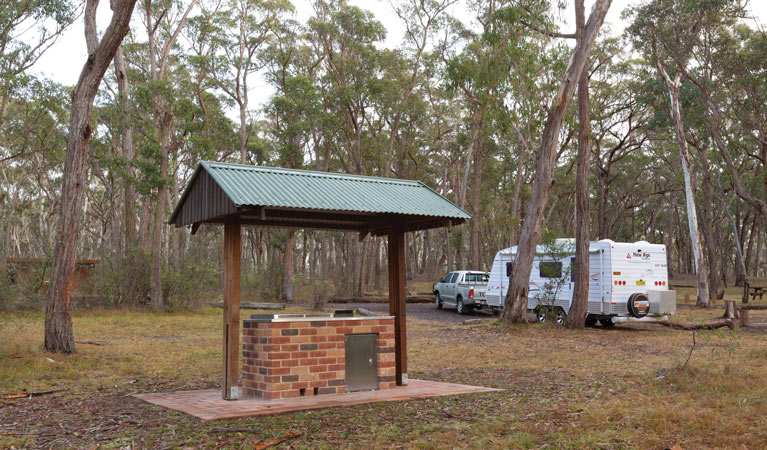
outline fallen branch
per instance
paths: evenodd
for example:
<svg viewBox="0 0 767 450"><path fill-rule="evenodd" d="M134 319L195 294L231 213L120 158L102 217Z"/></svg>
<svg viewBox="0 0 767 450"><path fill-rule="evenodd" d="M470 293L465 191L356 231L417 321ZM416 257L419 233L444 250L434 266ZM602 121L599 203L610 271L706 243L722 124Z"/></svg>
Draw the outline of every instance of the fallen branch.
<svg viewBox="0 0 767 450"><path fill-rule="evenodd" d="M54 393L64 391L64 389L59 389L57 390L40 391L34 392L27 392L16 394L10 394L3 397L5 399L14 399L32 397L36 396L40 396Z"/></svg>
<svg viewBox="0 0 767 450"><path fill-rule="evenodd" d="M464 325L485 323L490 321L494 319L486 318L476 318L474 319L467 319L463 321Z"/></svg>
<svg viewBox="0 0 767 450"><path fill-rule="evenodd" d="M98 346L101 346L110 345L106 343L101 343L93 341L76 341L76 344L82 344Z"/></svg>

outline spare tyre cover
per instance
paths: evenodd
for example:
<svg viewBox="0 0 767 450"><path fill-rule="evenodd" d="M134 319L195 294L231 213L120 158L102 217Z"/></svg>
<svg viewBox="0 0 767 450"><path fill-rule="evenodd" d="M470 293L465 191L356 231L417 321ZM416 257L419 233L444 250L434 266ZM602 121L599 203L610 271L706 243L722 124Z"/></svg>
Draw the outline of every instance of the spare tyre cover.
<svg viewBox="0 0 767 450"><path fill-rule="evenodd" d="M641 293L633 293L629 298L627 304L629 313L636 318L641 318L646 316L649 312L650 307L650 303L648 298L645 294Z"/></svg>

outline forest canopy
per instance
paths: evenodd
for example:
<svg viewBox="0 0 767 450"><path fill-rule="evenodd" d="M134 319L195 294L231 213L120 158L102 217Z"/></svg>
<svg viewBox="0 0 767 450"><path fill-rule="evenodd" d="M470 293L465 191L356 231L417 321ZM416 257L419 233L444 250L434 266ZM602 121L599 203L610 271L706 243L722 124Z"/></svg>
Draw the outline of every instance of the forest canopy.
<svg viewBox="0 0 767 450"><path fill-rule="evenodd" d="M567 5L541 0L456 1L452 0L398 1L369 7L392 8L404 32L397 47L386 46L387 30L371 11L342 0L314 1L310 19L299 22L289 0L137 1L128 32L100 84L93 108L77 259L98 259L94 274L77 287L76 299L103 305L157 305L170 308L191 306L218 293L221 230L204 225L193 239L188 228L174 229L165 223L200 159L420 180L474 216L463 226L411 233L407 237L408 279L430 280L456 268L488 270L495 252L518 242L535 175L535 162L552 100L574 44L557 24ZM685 187L692 191L711 293L767 272L767 34L749 16L748 3L732 0L653 0L633 3L623 14L627 29L601 32L587 60L590 128L588 186L591 238L666 244L671 274L696 273L695 250L691 242ZM62 0L22 0L0 10L0 307L42 305L55 244L73 86L61 86L30 69L61 32L81 17L81 6ZM386 287L386 239L326 231L247 228L243 236L243 294L257 299L284 300L320 295L360 296ZM575 102L570 105L556 143L554 178L543 221L546 229L562 237L576 236L575 208L578 113ZM685 181L676 126L682 126L689 155L689 182ZM667 82L677 83L680 123L676 123ZM263 84L273 93L263 102L253 101ZM43 263L21 266L13 260L38 257Z"/></svg>

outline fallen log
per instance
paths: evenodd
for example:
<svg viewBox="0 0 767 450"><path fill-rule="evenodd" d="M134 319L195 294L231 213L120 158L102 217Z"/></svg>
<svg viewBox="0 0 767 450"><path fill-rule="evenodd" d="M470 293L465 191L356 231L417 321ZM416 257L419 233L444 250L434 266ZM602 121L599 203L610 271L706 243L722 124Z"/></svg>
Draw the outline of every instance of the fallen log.
<svg viewBox="0 0 767 450"><path fill-rule="evenodd" d="M282 303L269 303L247 302L242 302L240 305L240 309L265 309L272 310L281 309L285 309L286 305ZM207 305L215 307L223 308L223 302L208 302Z"/></svg>
<svg viewBox="0 0 767 450"><path fill-rule="evenodd" d="M719 318L712 321L703 323L694 323L694 324L665 321L651 322L653 323L674 329L689 330L711 330L725 327L733 329L736 323L735 319L723 318Z"/></svg>
<svg viewBox="0 0 767 450"><path fill-rule="evenodd" d="M389 301L388 297L347 297L333 296L328 299L328 303L335 303L339 304L350 303L388 303ZM406 303L431 303L435 301L435 297L419 296L406 296Z"/></svg>

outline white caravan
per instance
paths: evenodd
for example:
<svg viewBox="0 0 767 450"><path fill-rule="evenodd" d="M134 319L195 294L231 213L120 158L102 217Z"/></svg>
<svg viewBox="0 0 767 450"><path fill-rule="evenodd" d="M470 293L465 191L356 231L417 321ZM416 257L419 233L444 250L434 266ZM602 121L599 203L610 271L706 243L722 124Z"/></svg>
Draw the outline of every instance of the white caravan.
<svg viewBox="0 0 767 450"><path fill-rule="evenodd" d="M668 275L665 245L653 244L643 241L632 243L621 243L608 240L589 243L589 291L587 325L594 325L598 319L603 326L610 326L617 322L676 313L676 293L668 289ZM548 260L542 255L545 250L543 246L538 246L531 273L527 308L537 314L539 320L545 321L547 316L544 305L552 307L557 322L562 322L569 311L572 299L574 281L573 270L561 286L554 299L546 301L541 298L544 293L545 285L558 278L555 273L564 274L575 264L575 239L558 239L555 243L569 253L565 258L558 260ZM514 246L498 252L494 259L486 291L487 306L496 309L502 309L518 247ZM555 278L546 278L543 272L549 275L555 274ZM541 263L548 266L542 272Z"/></svg>

